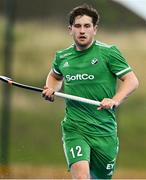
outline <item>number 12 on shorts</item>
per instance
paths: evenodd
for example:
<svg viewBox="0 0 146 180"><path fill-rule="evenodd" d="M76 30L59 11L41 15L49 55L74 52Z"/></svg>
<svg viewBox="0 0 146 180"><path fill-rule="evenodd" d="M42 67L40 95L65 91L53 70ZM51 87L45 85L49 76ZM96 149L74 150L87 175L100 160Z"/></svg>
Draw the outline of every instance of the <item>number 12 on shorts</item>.
<svg viewBox="0 0 146 180"><path fill-rule="evenodd" d="M77 146L75 147L73 149L73 146L70 150L70 151L72 155L73 158L79 157L84 155L80 152L82 151L81 146Z"/></svg>

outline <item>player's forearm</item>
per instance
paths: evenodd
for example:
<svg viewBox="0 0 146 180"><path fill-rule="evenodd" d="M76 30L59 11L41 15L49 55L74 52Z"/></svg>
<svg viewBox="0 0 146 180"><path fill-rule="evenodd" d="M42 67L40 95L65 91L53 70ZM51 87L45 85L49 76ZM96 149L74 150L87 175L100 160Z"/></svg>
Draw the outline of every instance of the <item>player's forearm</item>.
<svg viewBox="0 0 146 180"><path fill-rule="evenodd" d="M117 102L118 105L122 103L124 99L126 99L130 94L136 90L139 84L137 78L135 77L127 77L129 78L125 78L121 83L118 90L117 91L117 92L113 98L112 99Z"/></svg>
<svg viewBox="0 0 146 180"><path fill-rule="evenodd" d="M61 88L62 84L62 80L53 75L53 74L54 73L50 72L47 77L46 82L46 87L53 90L54 91L59 91Z"/></svg>
<svg viewBox="0 0 146 180"><path fill-rule="evenodd" d="M130 72L128 73L121 78L121 82L122 81L117 92L113 97L112 99L106 98L104 98L101 102L101 103L100 107L96 108L99 110L106 109L110 109L114 107L118 107L122 102L122 101L130 95L138 86L138 84L139 84L137 79L134 73L132 72Z"/></svg>
<svg viewBox="0 0 146 180"><path fill-rule="evenodd" d="M54 101L54 93L55 91L59 91L61 89L63 77L57 75L52 71L51 71L48 76L46 82L46 86L45 86L43 91L42 94L42 96L46 99L44 100L48 100L52 102Z"/></svg>

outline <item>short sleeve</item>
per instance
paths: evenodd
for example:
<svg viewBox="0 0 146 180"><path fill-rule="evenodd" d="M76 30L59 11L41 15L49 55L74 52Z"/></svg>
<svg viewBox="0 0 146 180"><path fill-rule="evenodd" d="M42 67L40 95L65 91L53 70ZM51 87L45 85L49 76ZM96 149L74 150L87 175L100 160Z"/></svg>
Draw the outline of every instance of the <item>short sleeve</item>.
<svg viewBox="0 0 146 180"><path fill-rule="evenodd" d="M129 65L126 60L122 55L120 51L115 47L117 46L114 46L110 47L109 55L108 64L110 68L110 69L112 72L114 74L119 78L131 71L132 71L131 67Z"/></svg>
<svg viewBox="0 0 146 180"><path fill-rule="evenodd" d="M59 63L60 65L59 59L57 53L56 54L53 60L52 68L53 72L60 76L63 76L59 68Z"/></svg>

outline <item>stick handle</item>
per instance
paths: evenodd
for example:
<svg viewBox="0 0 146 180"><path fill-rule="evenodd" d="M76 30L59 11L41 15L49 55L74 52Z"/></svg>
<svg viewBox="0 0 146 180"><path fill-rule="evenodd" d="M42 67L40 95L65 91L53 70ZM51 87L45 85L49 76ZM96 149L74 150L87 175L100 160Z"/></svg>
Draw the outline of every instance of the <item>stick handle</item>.
<svg viewBox="0 0 146 180"><path fill-rule="evenodd" d="M100 106L100 102L98 101L93 100L81 97L72 95L66 94L59 92L55 92L54 94L59 97L63 97L64 98L73 100L86 103L88 104L97 105L95 106Z"/></svg>
<svg viewBox="0 0 146 180"><path fill-rule="evenodd" d="M97 105L95 106L100 106L100 102L98 101L93 100L77 96L66 94L59 92L55 92L54 95L60 97L73 100L86 103L88 104ZM0 76L0 80L1 80L11 85L12 85L22 88L27 89L33 91L42 92L43 90L43 89L38 87L32 86L27 85L16 82L12 80L12 79L5 76Z"/></svg>

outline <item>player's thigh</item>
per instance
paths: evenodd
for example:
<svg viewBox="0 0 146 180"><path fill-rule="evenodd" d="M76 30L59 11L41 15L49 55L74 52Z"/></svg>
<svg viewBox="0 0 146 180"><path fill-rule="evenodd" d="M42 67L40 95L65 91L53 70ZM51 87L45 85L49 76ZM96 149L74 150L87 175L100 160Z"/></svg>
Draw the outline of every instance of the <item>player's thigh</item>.
<svg viewBox="0 0 146 180"><path fill-rule="evenodd" d="M63 139L63 143L64 151L68 165L68 166L70 170L71 165L79 161L85 160L89 162L90 160L90 148L89 146L82 136L75 134L75 135L72 134L71 136L66 139Z"/></svg>
<svg viewBox="0 0 146 180"><path fill-rule="evenodd" d="M90 167L91 175L93 178L106 179L111 179L114 171L116 159L118 152L118 144L119 146L118 140L116 136L112 136L110 137L104 137L98 138L97 143L98 145L91 150L91 154Z"/></svg>
<svg viewBox="0 0 146 180"><path fill-rule="evenodd" d="M89 163L87 160L82 160L80 161L79 161L75 163L74 162L71 166L71 170L72 178L75 179L90 179Z"/></svg>

